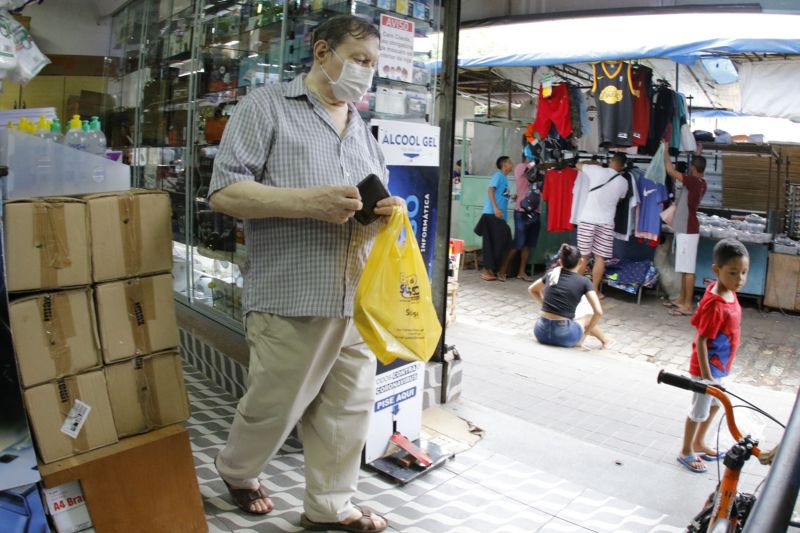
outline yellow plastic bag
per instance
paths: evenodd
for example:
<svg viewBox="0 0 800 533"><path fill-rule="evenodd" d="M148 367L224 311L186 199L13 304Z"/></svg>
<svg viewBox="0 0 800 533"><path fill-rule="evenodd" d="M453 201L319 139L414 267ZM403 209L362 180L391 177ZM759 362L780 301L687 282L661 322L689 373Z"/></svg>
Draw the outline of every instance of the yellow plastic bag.
<svg viewBox="0 0 800 533"><path fill-rule="evenodd" d="M442 328L433 305L428 274L406 211L399 207L395 207L392 215L377 236L361 277L355 296L355 323L365 342L383 364L388 364L396 359L428 361L432 356L440 339ZM404 242L399 242L405 228Z"/></svg>

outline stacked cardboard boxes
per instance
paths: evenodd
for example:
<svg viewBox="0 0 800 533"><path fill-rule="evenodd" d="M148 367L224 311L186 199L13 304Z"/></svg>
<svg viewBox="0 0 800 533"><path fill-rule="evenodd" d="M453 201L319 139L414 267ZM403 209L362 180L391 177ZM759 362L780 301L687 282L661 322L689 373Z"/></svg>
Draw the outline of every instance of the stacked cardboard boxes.
<svg viewBox="0 0 800 533"><path fill-rule="evenodd" d="M178 340L172 291L170 202L167 194L158 191L134 190L80 198L50 198L6 203L5 233L8 291L17 293L10 306L10 319L24 398L42 462L48 463L114 443L119 439L182 421L188 417L188 405L177 348Z"/></svg>

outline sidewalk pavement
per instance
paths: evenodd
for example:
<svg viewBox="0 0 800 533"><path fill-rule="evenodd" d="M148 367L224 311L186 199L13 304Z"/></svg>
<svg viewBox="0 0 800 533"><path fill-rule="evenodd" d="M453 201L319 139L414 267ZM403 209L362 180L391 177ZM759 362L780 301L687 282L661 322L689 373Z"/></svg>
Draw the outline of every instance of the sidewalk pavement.
<svg viewBox="0 0 800 533"><path fill-rule="evenodd" d="M659 368L687 375L694 331L687 317L671 317L652 290L647 292L639 306L634 296L612 288L605 288L603 330L618 343L610 350L600 350L596 338L588 341L595 350L561 349L538 344L532 332L540 307L527 292L528 283L517 279L489 282L480 279L478 270L461 270L455 322L446 330L446 343L456 346L464 360L464 390L461 401L448 407L487 431L485 446L579 484L664 513L687 523L717 483L717 466L711 462L705 475L691 473L676 462L690 399L688 392L655 383ZM743 299L742 342L728 382L729 389L786 423L800 386L800 316L758 309L751 300ZM779 441L783 431L774 423L746 409L736 409L737 420L742 430L760 436L767 449ZM766 475L768 469L752 460L743 471L740 488L753 491ZM719 445L723 450L733 442L723 425Z"/></svg>
<svg viewBox="0 0 800 533"><path fill-rule="evenodd" d="M651 362L671 371L687 371L694 329L689 322L689 317L671 317L653 291L646 291L641 305L637 305L635 296L613 288L604 288L606 297L603 301L604 315L599 326L610 336L619 342L611 350L630 359ZM737 354L731 376L737 383L749 384L794 393L800 386L800 316L773 310L759 311L752 299L743 298L742 344ZM456 313L458 323L479 323L483 327L533 340L532 330L540 308L527 292L528 282L516 279L487 282L481 280L477 270L462 270L460 274Z"/></svg>

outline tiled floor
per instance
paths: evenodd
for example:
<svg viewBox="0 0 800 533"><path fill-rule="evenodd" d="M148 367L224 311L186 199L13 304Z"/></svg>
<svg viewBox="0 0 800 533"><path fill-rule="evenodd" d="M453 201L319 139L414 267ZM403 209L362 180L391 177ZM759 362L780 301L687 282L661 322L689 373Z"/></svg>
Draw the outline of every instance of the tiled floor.
<svg viewBox="0 0 800 533"><path fill-rule="evenodd" d="M399 487L371 472L362 471L357 501L387 515L392 525L390 531L413 533L566 532L682 532L682 524L663 514L575 484L488 450L479 444L442 467L404 487ZM275 510L264 518L242 514L233 506L213 466L213 459L223 445L234 413L235 400L188 365L184 371L193 414L187 423L210 532L289 532L304 531L299 525L303 493L303 468L302 453L296 442L288 442L277 458L271 462L262 476L276 506Z"/></svg>

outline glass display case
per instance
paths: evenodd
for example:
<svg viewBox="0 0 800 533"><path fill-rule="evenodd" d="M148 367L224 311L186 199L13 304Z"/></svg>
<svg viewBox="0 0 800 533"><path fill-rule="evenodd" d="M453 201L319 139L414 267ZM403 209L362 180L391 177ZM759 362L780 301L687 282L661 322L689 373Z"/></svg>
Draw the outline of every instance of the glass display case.
<svg viewBox="0 0 800 533"><path fill-rule="evenodd" d="M110 148L123 150L126 161L134 167L135 186L168 190L172 200L175 297L237 329L241 324L242 267L247 253L242 222L210 210L206 197L216 152L228 119L239 99L259 86L293 79L311 67L311 32L316 25L336 14L351 13L376 23L401 20L413 35L413 68L402 69L381 63L370 91L356 106L363 117L425 122L432 121L436 74L427 64L438 45L440 0L345 0L135 0L113 15L107 75L116 106L106 117Z"/></svg>

